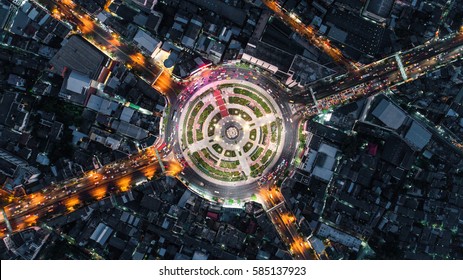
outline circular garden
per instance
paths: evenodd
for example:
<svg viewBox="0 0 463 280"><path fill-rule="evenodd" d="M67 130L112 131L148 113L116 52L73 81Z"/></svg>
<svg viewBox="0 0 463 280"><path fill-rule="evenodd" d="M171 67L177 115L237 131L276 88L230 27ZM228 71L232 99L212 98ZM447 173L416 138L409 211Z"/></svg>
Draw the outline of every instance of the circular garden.
<svg viewBox="0 0 463 280"><path fill-rule="evenodd" d="M283 133L284 129L280 111L274 100L261 88L249 83L239 82L235 83L225 82L214 82L202 88L192 96L183 109L180 119L180 142L184 158L193 169L202 177L215 183L222 184L242 182L247 183L253 182L262 176L279 156L284 140Z"/></svg>

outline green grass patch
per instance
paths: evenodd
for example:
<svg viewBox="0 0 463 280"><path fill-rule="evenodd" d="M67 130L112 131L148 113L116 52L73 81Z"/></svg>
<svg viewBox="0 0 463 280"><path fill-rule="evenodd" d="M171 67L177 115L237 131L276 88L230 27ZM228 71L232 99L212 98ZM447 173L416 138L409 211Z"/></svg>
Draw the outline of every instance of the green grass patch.
<svg viewBox="0 0 463 280"><path fill-rule="evenodd" d="M186 127L184 127L184 131L186 131L187 135L187 142L188 144L192 144L193 142L193 136L192 131L194 128L194 121L195 117L198 113L201 108L205 104L201 101L199 101L194 107L193 109L190 108L191 111L190 111L187 112L187 116L189 116L189 118L187 122Z"/></svg>
<svg viewBox="0 0 463 280"><path fill-rule="evenodd" d="M268 129L267 125L265 125L261 127L261 142L259 143L263 144L265 143L268 136Z"/></svg>
<svg viewBox="0 0 463 280"><path fill-rule="evenodd" d="M239 166L239 162L238 160L236 161L221 161L220 164L221 167L229 169L235 169Z"/></svg>
<svg viewBox="0 0 463 280"><path fill-rule="evenodd" d="M256 140L257 131L256 129L252 129L250 132L250 139L252 140Z"/></svg>
<svg viewBox="0 0 463 280"><path fill-rule="evenodd" d="M209 137L213 136L215 133L215 126L213 125L209 125L207 133Z"/></svg>
<svg viewBox="0 0 463 280"><path fill-rule="evenodd" d="M229 102L233 104L239 104L241 105L250 107L250 103L249 101L245 99L240 97L236 97L232 96L233 97L229 97ZM253 110L256 117L261 117L264 115L256 105L255 107L251 109ZM234 90L241 90L236 88L235 88ZM258 102L257 99L256 101ZM235 92L236 94L236 91Z"/></svg>
<svg viewBox="0 0 463 280"><path fill-rule="evenodd" d="M249 97L259 103L265 112L266 113L272 113L272 111L267 103L258 95L248 90L241 88L234 88L234 93L241 94Z"/></svg>
<svg viewBox="0 0 463 280"><path fill-rule="evenodd" d="M278 130L278 126L276 122L274 121L270 124L271 130L271 142L275 143L277 140Z"/></svg>
<svg viewBox="0 0 463 280"><path fill-rule="evenodd" d="M228 109L229 114L237 116L240 116L243 120L247 121L251 121L252 119L249 114L248 114L242 110L238 109Z"/></svg>
<svg viewBox="0 0 463 280"><path fill-rule="evenodd" d="M248 142L244 145L243 150L245 153L249 151L253 146L254 145L250 142Z"/></svg>
<svg viewBox="0 0 463 280"><path fill-rule="evenodd" d="M220 113L217 113L211 120L211 122L209 124L208 131L208 135L209 137L214 135L215 133L215 127L214 125L218 123L221 118L221 117Z"/></svg>
<svg viewBox="0 0 463 280"><path fill-rule="evenodd" d="M247 100L243 98L234 96L230 96L229 99L229 103L232 104L237 104L245 106L248 106L250 102Z"/></svg>
<svg viewBox="0 0 463 280"><path fill-rule="evenodd" d="M262 156L261 162L264 166L266 164L270 157L273 153L273 151L269 150L268 149L263 157Z"/></svg>
<svg viewBox="0 0 463 280"><path fill-rule="evenodd" d="M260 164L257 163L250 166L251 171L250 176L253 177L258 177L260 174L262 169Z"/></svg>
<svg viewBox="0 0 463 280"><path fill-rule="evenodd" d="M202 131L203 130L197 129L196 132L196 141L200 141L204 139L204 137Z"/></svg>
<svg viewBox="0 0 463 280"><path fill-rule="evenodd" d="M219 121L222 117L221 117L220 113L218 113L211 119L211 123L214 124L218 123Z"/></svg>
<svg viewBox="0 0 463 280"><path fill-rule="evenodd" d="M220 145L216 143L217 144L213 144L212 147L217 153L221 154L223 150L223 149Z"/></svg>
<svg viewBox="0 0 463 280"><path fill-rule="evenodd" d="M254 161L258 159L258 158L264 150L262 147L258 147L251 155L251 160Z"/></svg>
<svg viewBox="0 0 463 280"><path fill-rule="evenodd" d="M215 108L211 105L208 105L203 111L199 117L198 119L198 123L202 125L206 119L212 112L214 109Z"/></svg>
<svg viewBox="0 0 463 280"><path fill-rule="evenodd" d="M194 142L193 139L193 132L190 130L188 130L187 133L187 138L188 144L192 144Z"/></svg>
<svg viewBox="0 0 463 280"><path fill-rule="evenodd" d="M201 151L205 158L211 160L215 163L217 163L217 162L212 156L207 148L203 148Z"/></svg>
<svg viewBox="0 0 463 280"><path fill-rule="evenodd" d="M230 157L234 157L236 156L236 152L232 150L226 150L225 152L225 156Z"/></svg>
<svg viewBox="0 0 463 280"><path fill-rule="evenodd" d="M197 167L203 171L205 173L214 178L226 181L238 181L243 180L246 178L245 177L241 172L237 171L230 172L226 172L219 170L215 167L211 166L204 161L201 157L199 153L200 152L194 152L191 156L192 160L193 160L197 163Z"/></svg>

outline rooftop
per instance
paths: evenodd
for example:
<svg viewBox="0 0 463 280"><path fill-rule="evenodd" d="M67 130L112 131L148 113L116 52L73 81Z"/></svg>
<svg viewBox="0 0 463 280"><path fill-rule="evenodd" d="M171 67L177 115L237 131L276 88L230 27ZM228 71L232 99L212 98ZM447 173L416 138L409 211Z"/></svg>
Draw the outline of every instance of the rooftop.
<svg viewBox="0 0 463 280"><path fill-rule="evenodd" d="M72 92L81 94L82 93L84 89L88 88L90 85L91 80L90 79L87 75L80 73L76 71L72 71L67 80L66 85L66 89L72 91Z"/></svg>
<svg viewBox="0 0 463 280"><path fill-rule="evenodd" d="M146 51L151 54L155 51L158 46L160 46L161 41L153 37L144 31L140 29L139 29L136 34L133 40L137 43L139 47L144 49Z"/></svg>
<svg viewBox="0 0 463 280"><path fill-rule="evenodd" d="M414 148L420 150L421 150L429 143L432 134L416 121L413 121L405 136L405 140Z"/></svg>
<svg viewBox="0 0 463 280"><path fill-rule="evenodd" d="M372 113L372 114L387 126L393 129L397 129L403 124L406 119L405 113L392 103L384 99L383 98L375 108Z"/></svg>
<svg viewBox="0 0 463 280"><path fill-rule="evenodd" d="M101 69L107 58L104 54L97 49L82 38L82 37L76 35L69 38L67 42L49 62L53 66L52 71L61 75L64 71L68 69L77 71L86 75L93 79L97 79Z"/></svg>
<svg viewBox="0 0 463 280"><path fill-rule="evenodd" d="M369 0L366 5L365 10L368 12L378 16L382 18L387 18L389 15L391 11L394 4L395 0Z"/></svg>

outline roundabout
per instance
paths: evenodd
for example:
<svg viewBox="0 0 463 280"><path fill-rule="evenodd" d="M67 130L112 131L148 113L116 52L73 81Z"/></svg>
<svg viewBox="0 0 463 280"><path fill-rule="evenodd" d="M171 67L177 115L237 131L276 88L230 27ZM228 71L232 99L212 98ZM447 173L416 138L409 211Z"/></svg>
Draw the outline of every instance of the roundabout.
<svg viewBox="0 0 463 280"><path fill-rule="evenodd" d="M282 154L292 156L295 138L293 134L294 128L288 121L289 110L285 102L281 102L269 93L269 89L265 89L257 84L248 80L227 78L226 80L216 79L212 76L200 87L191 92L185 91L183 102L176 106L179 113L177 124L178 129L173 142L175 154L184 167L184 178L190 189L210 199L219 200L248 200L257 192L261 184L265 182L266 177L282 159Z"/></svg>

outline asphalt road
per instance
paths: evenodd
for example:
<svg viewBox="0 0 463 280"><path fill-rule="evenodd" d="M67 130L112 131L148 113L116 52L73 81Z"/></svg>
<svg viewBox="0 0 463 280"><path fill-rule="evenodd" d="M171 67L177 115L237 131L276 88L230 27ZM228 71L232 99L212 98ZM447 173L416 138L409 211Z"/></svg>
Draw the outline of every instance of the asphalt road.
<svg viewBox="0 0 463 280"><path fill-rule="evenodd" d="M157 64L151 59L141 54L139 50L127 42L117 34L112 32L98 22L94 20L94 16L88 13L80 7L71 3L63 3L71 1L37 0L34 1L45 7L50 11L57 11L53 13L57 18L66 21L78 27L80 34L91 40L94 45L106 54L110 55L112 59L117 60L129 66L136 71L139 76L150 84L154 82L159 76L163 70L161 66Z"/></svg>
<svg viewBox="0 0 463 280"><path fill-rule="evenodd" d="M261 189L259 195L260 201L266 211L268 216L274 225L276 230L280 236L282 241L286 244L294 259L314 259L318 258L315 254L311 254L312 248L310 243L301 235L294 215L286 206L283 195L275 188L268 188L266 189Z"/></svg>
<svg viewBox="0 0 463 280"><path fill-rule="evenodd" d="M45 221L58 216L70 213L76 209L84 206L104 198L111 194L126 191L139 182L141 182L161 173L161 168L157 159L154 153L154 148L150 148L141 153L120 161L109 164L101 168L85 173L82 177L70 179L47 187L38 192L25 196L19 201L8 205L3 208L14 231L16 231L35 224L40 221ZM3 216L0 216L0 237L6 234L7 227ZM166 161L163 164L168 166L170 163Z"/></svg>
<svg viewBox="0 0 463 280"><path fill-rule="evenodd" d="M417 78L455 61L462 58L463 54L463 34L459 33L451 37L437 40L402 53L397 54L401 60L408 79L404 80L400 72L399 66L394 55L365 66L358 70L335 77L331 77L313 84L311 87L317 100L322 101L326 98L356 87L361 87L364 91L360 96L368 96L376 93L388 87L393 87ZM301 103L313 102L309 89L293 97L294 101Z"/></svg>

